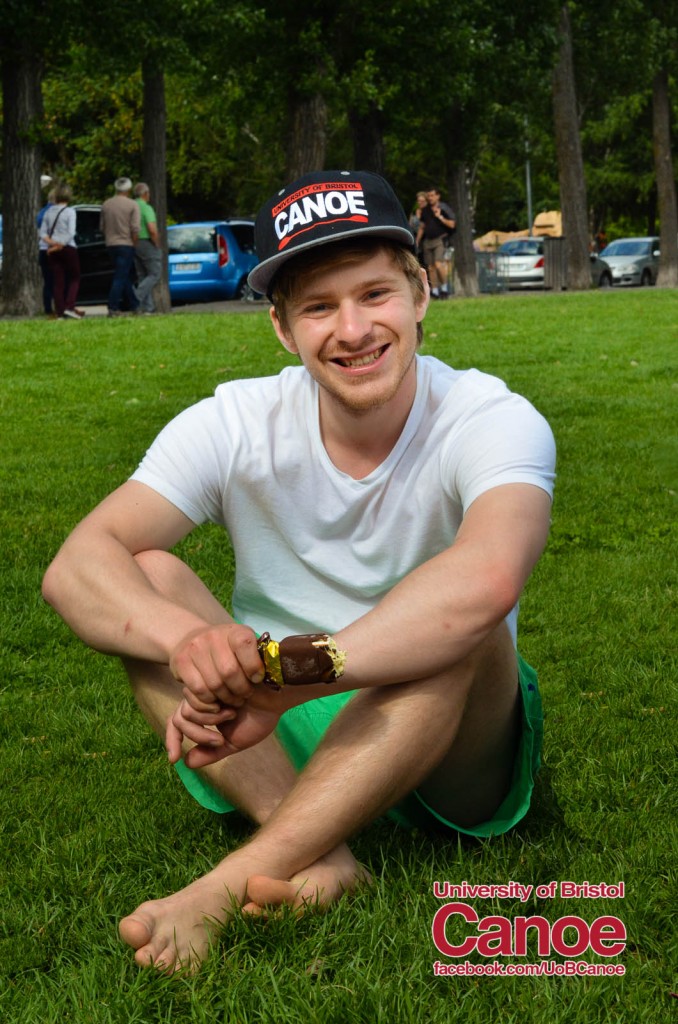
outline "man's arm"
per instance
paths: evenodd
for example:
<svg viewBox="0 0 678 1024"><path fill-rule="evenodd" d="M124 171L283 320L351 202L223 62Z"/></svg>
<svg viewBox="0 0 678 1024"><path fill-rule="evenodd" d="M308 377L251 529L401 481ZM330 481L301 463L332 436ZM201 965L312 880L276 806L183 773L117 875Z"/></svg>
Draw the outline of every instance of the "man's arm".
<svg viewBox="0 0 678 1024"><path fill-rule="evenodd" d="M151 205L147 203L146 206L146 225L152 244L159 248L160 246L160 242L155 211Z"/></svg>
<svg viewBox="0 0 678 1024"><path fill-rule="evenodd" d="M139 237L141 225L141 216L138 203L133 201L134 210L131 213L131 219L130 230L133 242L136 247Z"/></svg>
<svg viewBox="0 0 678 1024"><path fill-rule="evenodd" d="M450 231L454 230L456 224L456 220L454 215L450 208L445 204L440 204L437 216L440 222Z"/></svg>
<svg viewBox="0 0 678 1024"><path fill-rule="evenodd" d="M344 688L372 686L427 677L458 662L482 643L517 603L532 570L545 546L549 529L551 502L548 493L531 484L509 484L491 489L476 499L468 510L453 545L418 568L396 585L372 610L334 636L339 647L347 652L346 671L341 681Z"/></svg>
<svg viewBox="0 0 678 1024"><path fill-rule="evenodd" d="M225 699L250 690L249 678L264 673L257 651L255 634L245 625L217 626L157 591L134 557L146 551L167 551L194 528L195 524L175 506L151 488L134 480L124 483L95 508L71 533L47 570L43 583L43 595L80 638L91 647L106 653L172 665L176 678L197 688L196 676L214 686L214 674L226 680L221 692Z"/></svg>
<svg viewBox="0 0 678 1024"><path fill-rule="evenodd" d="M43 584L43 596L87 644L107 653L137 657L159 662L168 661L170 652L183 635L203 624L196 616L173 605L155 591L133 557L143 551L157 549L168 550L196 525L172 504L144 484L129 480L106 498L71 533L46 572Z"/></svg>
<svg viewBox="0 0 678 1024"><path fill-rule="evenodd" d="M238 624L215 625L160 593L141 569L134 556L148 551L167 550L193 529L195 524L169 501L142 483L129 480L104 500L72 532L49 567L43 580L43 595L82 640L102 652L169 665L176 679L196 692L201 690L210 695L208 703L214 703L213 691L218 691L223 701L237 707L252 691L252 684L261 681L264 674L253 630Z"/></svg>

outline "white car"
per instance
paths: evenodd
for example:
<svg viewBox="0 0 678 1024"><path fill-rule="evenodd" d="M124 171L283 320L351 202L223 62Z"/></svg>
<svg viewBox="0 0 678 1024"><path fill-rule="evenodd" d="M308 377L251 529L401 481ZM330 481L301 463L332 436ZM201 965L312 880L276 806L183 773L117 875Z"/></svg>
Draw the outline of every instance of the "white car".
<svg viewBox="0 0 678 1024"><path fill-rule="evenodd" d="M544 284L544 241L540 238L525 237L506 241L497 249L496 260L497 274L508 288L542 288Z"/></svg>

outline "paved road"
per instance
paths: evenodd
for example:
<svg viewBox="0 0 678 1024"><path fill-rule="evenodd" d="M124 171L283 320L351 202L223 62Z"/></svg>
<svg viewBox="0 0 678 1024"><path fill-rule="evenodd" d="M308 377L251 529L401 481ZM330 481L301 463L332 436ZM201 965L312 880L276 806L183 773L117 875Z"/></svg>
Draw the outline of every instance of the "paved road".
<svg viewBox="0 0 678 1024"><path fill-rule="evenodd" d="M269 306L268 300L262 299L253 301L225 301L184 305L172 308L172 315L184 315L194 313L214 312L237 313L248 313L266 311ZM87 318L107 317L107 305L81 303L78 307L84 310ZM32 318L9 316L0 313L0 320L35 319L43 319L43 315L39 314Z"/></svg>
<svg viewBox="0 0 678 1024"><path fill-rule="evenodd" d="M252 301L230 301L208 302L176 306L172 308L172 314L182 314L212 312L245 313L267 310L269 305L266 299ZM102 316L107 316L107 307L103 305L82 305L87 317Z"/></svg>

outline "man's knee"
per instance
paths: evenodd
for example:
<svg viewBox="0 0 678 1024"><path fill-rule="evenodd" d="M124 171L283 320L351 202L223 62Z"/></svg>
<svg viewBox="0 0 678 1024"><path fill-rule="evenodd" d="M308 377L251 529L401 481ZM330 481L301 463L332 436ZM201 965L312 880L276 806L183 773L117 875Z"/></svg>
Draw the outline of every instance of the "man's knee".
<svg viewBox="0 0 678 1024"><path fill-rule="evenodd" d="M470 672L463 710L453 742L438 765L418 789L422 797L445 818L463 827L469 827L490 818L508 791L521 731L521 704L517 656L507 626L503 623L471 657Z"/></svg>

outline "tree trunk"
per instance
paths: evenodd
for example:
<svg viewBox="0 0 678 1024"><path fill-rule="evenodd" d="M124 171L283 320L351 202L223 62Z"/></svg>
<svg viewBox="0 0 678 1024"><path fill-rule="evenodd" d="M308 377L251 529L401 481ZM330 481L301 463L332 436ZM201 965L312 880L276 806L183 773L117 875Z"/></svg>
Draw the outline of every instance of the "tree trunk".
<svg viewBox="0 0 678 1024"><path fill-rule="evenodd" d="M591 288L591 279L586 189L578 119L574 73L571 24L568 3L561 7L559 28L560 45L552 82L554 121L563 228L567 266L567 287L572 290L585 290Z"/></svg>
<svg viewBox="0 0 678 1024"><path fill-rule="evenodd" d="M166 314L171 311L171 304L168 281L167 238L166 226L167 216L166 159L166 114L164 72L150 59L142 62L143 92L143 121L142 176L150 188L151 202L156 214L158 230L163 253L163 267L161 280L154 289L153 297L157 311Z"/></svg>
<svg viewBox="0 0 678 1024"><path fill-rule="evenodd" d="M327 111L325 99L319 92L309 96L300 96L294 93L290 99L290 127L287 151L287 168L286 181L290 182L306 173L324 168L326 151Z"/></svg>
<svg viewBox="0 0 678 1024"><path fill-rule="evenodd" d="M456 228L454 236L454 256L453 283L455 295L462 297L474 297L479 295L479 289L475 253L473 246L473 231L472 208L467 179L467 167L465 163L454 164L449 177L449 189L456 220Z"/></svg>
<svg viewBox="0 0 678 1024"><path fill-rule="evenodd" d="M479 295L479 290L476 261L473 246L473 209L468 183L468 159L473 150L474 133L471 124L473 116L465 106L453 101L442 114L440 129L443 135L448 191L455 216L456 226L453 238L454 257L453 268L453 287L455 295L462 297L473 297Z"/></svg>
<svg viewBox="0 0 678 1024"><path fill-rule="evenodd" d="M658 214L657 207L657 189L656 180L650 190L647 199L647 209L646 236L653 236L657 234L657 218Z"/></svg>
<svg viewBox="0 0 678 1024"><path fill-rule="evenodd" d="M383 135L383 114L374 104L370 104L366 112L359 112L355 109L349 109L348 116L351 128L353 144L353 165L355 169L370 171L382 175L384 174L385 160L385 151Z"/></svg>
<svg viewBox="0 0 678 1024"><path fill-rule="evenodd" d="M678 287L678 213L671 147L670 127L671 115L668 72L664 69L656 74L653 80L653 147L658 199L660 226L660 246L661 254L657 285L661 287Z"/></svg>
<svg viewBox="0 0 678 1024"><path fill-rule="evenodd" d="M42 310L41 291L41 276L38 263L38 242L36 220L40 202L40 186L41 154L39 140L39 127L42 114L41 84L42 80L42 64L36 57L5 57L2 66L3 114L3 242L2 293L0 297L0 309L7 316L33 316Z"/></svg>

